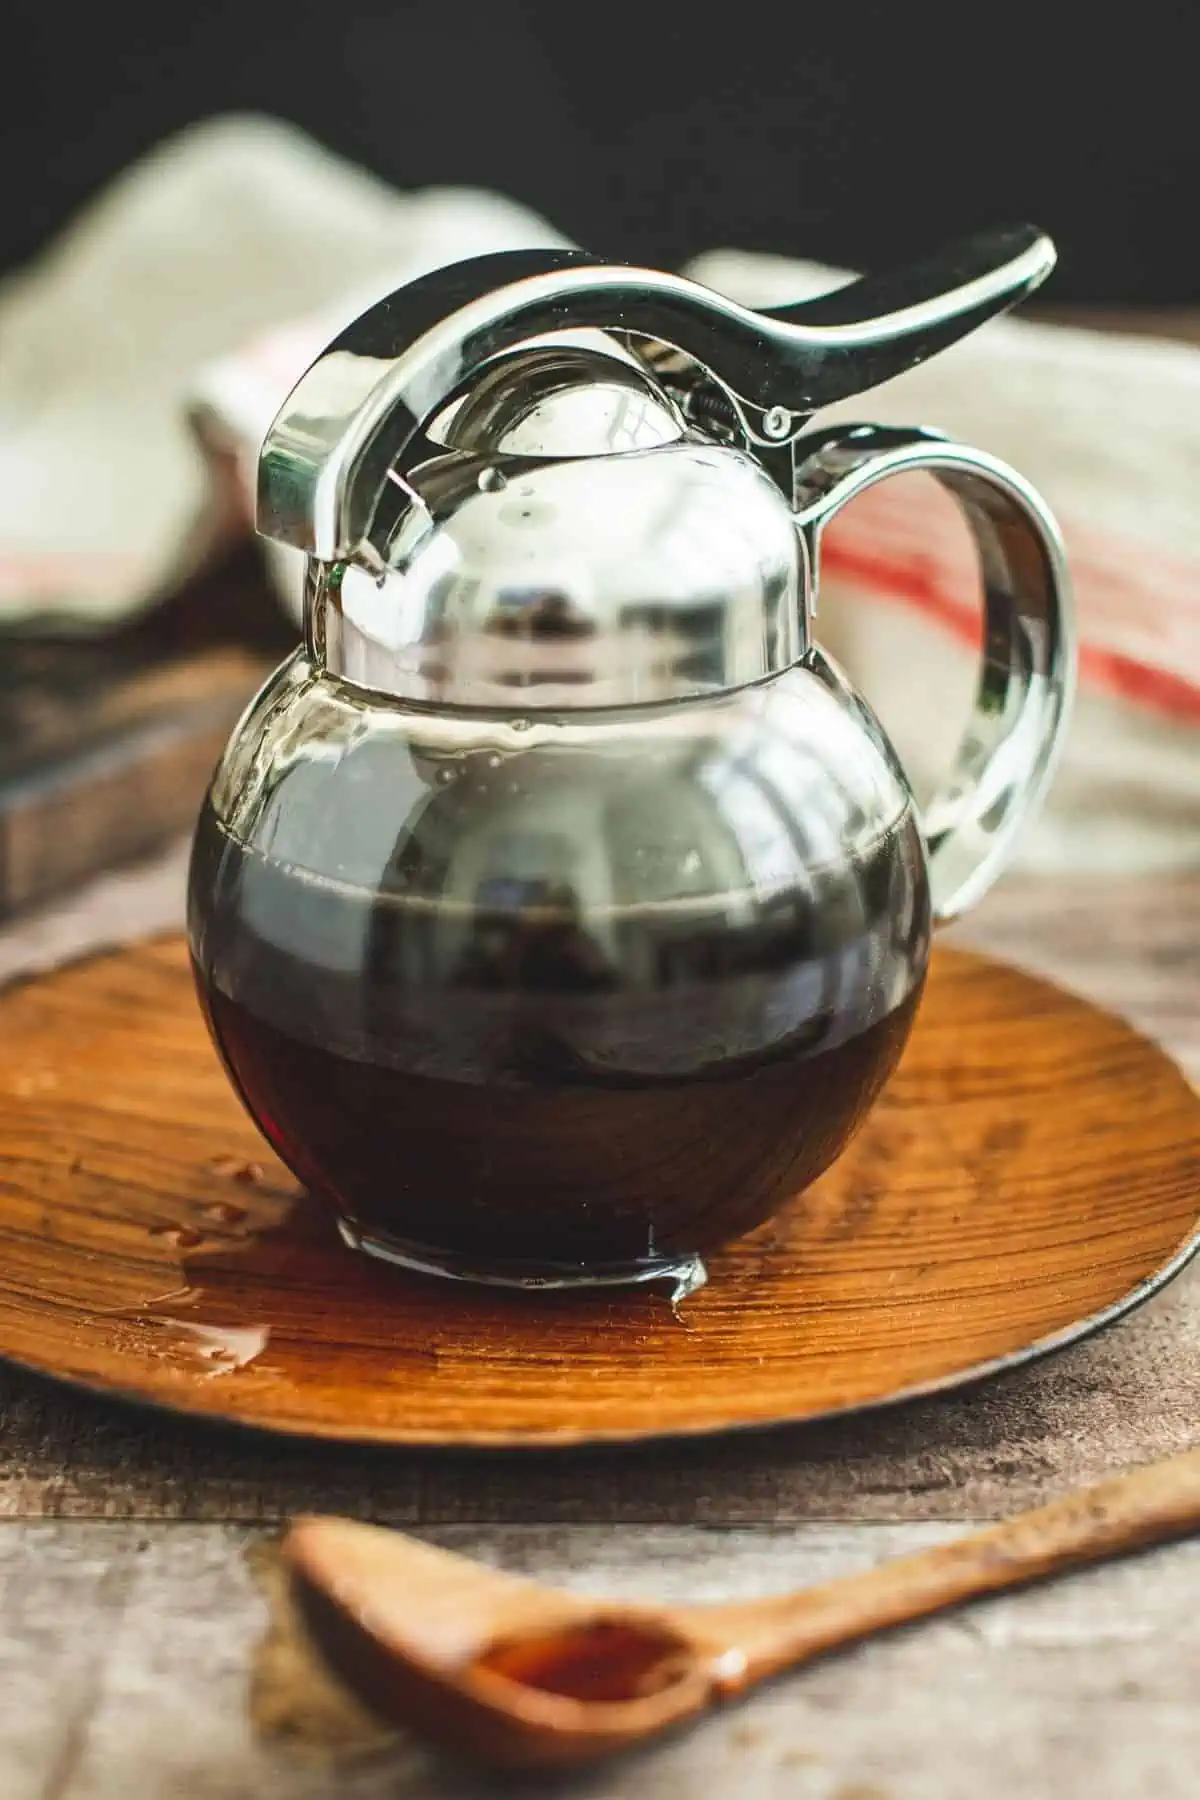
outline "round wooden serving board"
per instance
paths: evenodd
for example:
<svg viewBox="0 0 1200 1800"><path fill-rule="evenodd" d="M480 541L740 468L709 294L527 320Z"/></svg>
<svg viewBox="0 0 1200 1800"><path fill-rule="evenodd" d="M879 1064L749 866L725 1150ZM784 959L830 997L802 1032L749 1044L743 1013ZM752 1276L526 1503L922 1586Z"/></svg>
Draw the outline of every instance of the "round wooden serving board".
<svg viewBox="0 0 1200 1800"><path fill-rule="evenodd" d="M526 1296L410 1276L343 1249L328 1216L299 1191L240 1110L200 1022L183 944L175 939L95 958L0 995L0 1356L89 1387L242 1424L321 1437L403 1444L538 1446L700 1432L807 1419L947 1386L1063 1345L1147 1297L1196 1249L1200 1195L1200 1101L1165 1055L1121 1022L1044 982L973 954L939 951L912 1043L883 1100L838 1166L774 1222L710 1260L710 1284L674 1315L667 1295L650 1290ZM713 1131L737 1130L737 1119L713 1118Z"/></svg>

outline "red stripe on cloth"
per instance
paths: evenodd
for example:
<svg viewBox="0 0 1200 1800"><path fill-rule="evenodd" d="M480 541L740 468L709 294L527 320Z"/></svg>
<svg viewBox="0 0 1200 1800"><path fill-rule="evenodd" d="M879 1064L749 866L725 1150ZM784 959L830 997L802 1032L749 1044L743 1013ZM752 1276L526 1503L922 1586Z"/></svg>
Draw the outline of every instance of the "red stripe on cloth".
<svg viewBox="0 0 1200 1800"><path fill-rule="evenodd" d="M978 611L948 593L935 573L915 568L909 561L894 561L831 533L823 547L823 563L827 573L868 589L875 598L910 607L939 622L962 641L977 645L981 636ZM1200 725L1200 685L1183 675L1148 664L1101 645L1085 643L1080 648L1080 681L1184 723Z"/></svg>
<svg viewBox="0 0 1200 1800"><path fill-rule="evenodd" d="M1146 616L1146 600L1152 584L1156 602L1150 620L1176 626L1188 621L1200 626L1200 561L1068 518L1062 524L1077 585L1083 578L1088 590L1087 626L1091 635L1115 624L1142 622ZM854 500L829 526L829 536L865 544L873 551L932 565L945 565L947 578L974 565L974 555L965 526L952 501L925 476L912 473L882 482Z"/></svg>

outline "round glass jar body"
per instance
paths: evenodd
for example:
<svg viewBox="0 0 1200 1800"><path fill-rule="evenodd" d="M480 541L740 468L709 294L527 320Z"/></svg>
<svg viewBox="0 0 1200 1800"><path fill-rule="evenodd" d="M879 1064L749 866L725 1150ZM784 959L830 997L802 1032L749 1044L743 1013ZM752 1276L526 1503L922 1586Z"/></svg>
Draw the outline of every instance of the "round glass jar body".
<svg viewBox="0 0 1200 1800"><path fill-rule="evenodd" d="M522 715L409 706L330 679L298 654L278 671L246 714L217 771L197 830L189 884L189 933L199 992L217 1045L240 1095L273 1147L360 1247L434 1272L529 1285L633 1281L686 1272L706 1250L751 1230L811 1183L841 1152L894 1067L911 1027L928 963L931 916L925 854L906 781L876 721L817 651L773 680L669 706Z"/></svg>

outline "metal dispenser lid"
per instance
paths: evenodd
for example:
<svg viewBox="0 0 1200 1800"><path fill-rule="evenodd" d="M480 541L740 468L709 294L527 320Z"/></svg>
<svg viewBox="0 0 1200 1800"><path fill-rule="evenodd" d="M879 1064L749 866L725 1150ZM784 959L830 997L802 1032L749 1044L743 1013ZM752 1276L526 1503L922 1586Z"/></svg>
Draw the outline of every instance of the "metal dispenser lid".
<svg viewBox="0 0 1200 1800"><path fill-rule="evenodd" d="M788 667L806 650L806 549L790 513L793 447L817 408L910 368L1031 290L1054 264L1053 246L1026 227L975 239L897 277L868 278L814 302L757 314L677 276L604 264L578 253L513 252L452 266L400 290L365 313L309 368L270 429L259 462L259 531L309 552L316 647L330 673L376 691L434 704L555 709L659 702L742 685Z"/></svg>

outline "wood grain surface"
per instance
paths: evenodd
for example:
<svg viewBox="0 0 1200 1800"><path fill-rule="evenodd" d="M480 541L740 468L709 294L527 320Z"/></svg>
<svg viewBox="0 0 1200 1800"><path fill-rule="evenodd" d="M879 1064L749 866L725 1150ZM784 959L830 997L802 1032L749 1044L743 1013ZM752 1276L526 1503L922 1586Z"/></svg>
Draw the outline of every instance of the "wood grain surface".
<svg viewBox="0 0 1200 1800"><path fill-rule="evenodd" d="M1025 1594L1004 1597L819 1662L627 1761L549 1785L478 1775L402 1736L338 1752L315 1725L307 1691L301 1709L263 1694L254 1676L269 1609L255 1568L264 1534L225 1525L139 1525L94 1522L13 1524L0 1533L0 1762L5 1800L679 1800L1013 1800L1193 1799L1200 1742L1194 1675L1200 1655L1200 1542L1186 1543ZM682 1525L631 1530L535 1526L441 1530L437 1542L516 1572L600 1594L729 1602L825 1581L946 1540L946 1525L923 1524L702 1531Z"/></svg>
<svg viewBox="0 0 1200 1800"><path fill-rule="evenodd" d="M774 1222L711 1260L711 1284L676 1316L664 1294L527 1297L409 1277L343 1251L325 1214L300 1194L239 1109L204 1034L178 939L103 956L12 989L0 1004L0 1092L7 1096L0 1156L0 1351L28 1366L182 1410L292 1432L383 1443L553 1445L810 1418L945 1384L1068 1336L1150 1286L1194 1236L1200 1204L1200 1105L1170 1060L1118 1020L1035 979L971 954L940 952L913 1041L883 1102L837 1167Z"/></svg>
<svg viewBox="0 0 1200 1800"><path fill-rule="evenodd" d="M298 1678L308 1664L318 1690L342 1693L383 1720L491 1769L569 1768L613 1758L779 1675L881 1633L1014 1589L1200 1532L1200 1450L1065 1495L977 1532L839 1580L721 1604L668 1601L650 1591L633 1608L620 1599L582 1597L559 1584L526 1580L395 1531L340 1518L308 1515L295 1522L281 1544L275 1601L279 1647L289 1635Z"/></svg>
<svg viewBox="0 0 1200 1800"><path fill-rule="evenodd" d="M1117 1469L1195 1445L1200 1414L1200 1271L1194 1266L1118 1327L980 1387L794 1430L559 1454L380 1450L228 1430L120 1404L0 1365L0 1793L16 1800L512 1800L527 1790L470 1777L403 1739L369 1757L308 1745L293 1707L288 1733L250 1710L267 1602L246 1560L288 1515L318 1507L413 1526L451 1547L534 1577L631 1597L746 1598L851 1571L945 1539L949 1521L992 1517ZM1191 1543L927 1625L819 1664L627 1765L534 1793L608 1800L955 1800L968 1791L978 1800L1125 1800L1132 1792L1192 1800L1200 1742L1194 1675L1200 1648L1200 1546ZM1122 1011L1200 1077L1200 873L1121 881L1012 875L953 937L987 945ZM182 915L182 859L176 853L140 872L105 882L0 933L0 967L14 972L167 926Z"/></svg>
<svg viewBox="0 0 1200 1800"><path fill-rule="evenodd" d="M210 773L233 725L261 677L263 665L242 651L217 649L82 680L69 680L70 664L92 651L13 645L5 647L0 694L0 913L15 913L91 874L148 853L187 825L198 810Z"/></svg>
<svg viewBox="0 0 1200 1800"><path fill-rule="evenodd" d="M102 637L54 632L55 620L44 621L40 635L8 635L0 663L0 916L20 912L92 875L146 855L192 825L216 759L249 697L288 642L288 627L253 554L240 553L183 587L169 603Z"/></svg>

